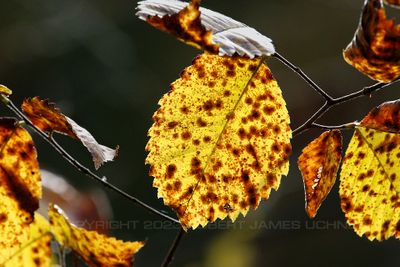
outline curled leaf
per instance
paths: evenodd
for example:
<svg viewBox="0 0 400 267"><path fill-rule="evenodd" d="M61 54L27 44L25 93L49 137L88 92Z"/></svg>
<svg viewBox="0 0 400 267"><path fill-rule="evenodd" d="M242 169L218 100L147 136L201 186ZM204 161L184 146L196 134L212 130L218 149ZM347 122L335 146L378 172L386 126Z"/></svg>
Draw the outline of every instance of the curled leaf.
<svg viewBox="0 0 400 267"><path fill-rule="evenodd" d="M11 90L5 86L0 84L0 94L2 94L6 96L8 96L12 94L12 90Z"/></svg>
<svg viewBox="0 0 400 267"><path fill-rule="evenodd" d="M27 99L23 102L22 107L23 112L27 115L34 125L46 132L56 132L67 135L82 142L82 143L88 150L91 153L96 169L100 168L103 163L109 161L113 161L118 154L118 149L113 149L99 144L91 134L85 129L80 126L70 118L62 114L58 108L56 108L54 104L48 102L48 100L41 100L38 96L30 99Z"/></svg>
<svg viewBox="0 0 400 267"><path fill-rule="evenodd" d="M182 225L185 229L203 226L218 219L230 218L234 221L241 212L245 216L250 207L257 208L261 199L268 199L271 190L279 187L281 175L288 174L288 158L291 151L290 139L291 135L288 112L280 88L262 59L249 59L237 57L224 57L208 54L203 54L195 59L192 65L183 71L180 78L171 85L172 90L159 101L160 107L153 117L155 122L149 131L150 139L146 148L149 152L146 162L151 165L150 175L155 177L153 185L158 188L158 196L163 198L165 203L176 211Z"/></svg>
<svg viewBox="0 0 400 267"><path fill-rule="evenodd" d="M138 8L137 16L141 19L146 21L153 26L159 29L172 34L182 41L199 48L203 49L212 53L219 53L220 56L226 55L231 56L235 54L242 56L246 55L251 58L264 55L268 56L275 53L275 49L272 43L271 39L261 34L254 29L244 24L222 14L203 8L199 8L200 0L194 0L190 3L174 0L146 0L138 3Z"/></svg>
<svg viewBox="0 0 400 267"><path fill-rule="evenodd" d="M392 236L400 239L400 178L399 174L400 158L400 134L398 131L394 132L392 130L397 128L400 122L397 118L395 123L393 114L398 114L398 109L399 101L385 103L372 110L362 121L356 129L345 156L340 177L341 182L340 187L340 193L342 205L342 210L345 212L348 223L354 226L355 231L361 236L365 234L368 239L385 240Z"/></svg>
<svg viewBox="0 0 400 267"><path fill-rule="evenodd" d="M51 242L52 236L50 232L50 226L47 220L40 215L41 214L36 213L34 222L30 225L29 232L29 239L21 245L20 249L9 259L0 266L6 267L49 267L52 261Z"/></svg>
<svg viewBox="0 0 400 267"><path fill-rule="evenodd" d="M360 22L352 42L348 45L343 54L346 61L358 70L373 79L385 83L393 81L400 76L400 27L396 25L394 20L387 20L385 11L380 0L365 0L365 3Z"/></svg>
<svg viewBox="0 0 400 267"><path fill-rule="evenodd" d="M144 242L124 242L111 237L107 237L94 231L89 231L75 226L69 223L68 219L60 208L51 204L49 207L49 218L51 226L51 230L56 239L62 246L70 248L86 262L90 266L105 266L109 267L116 266L132 266L133 256L144 246Z"/></svg>
<svg viewBox="0 0 400 267"><path fill-rule="evenodd" d="M39 200L41 196L41 181L39 171L39 165L37 159L37 153L30 135L26 130L19 126L17 120L10 118L0 118L0 222L0 262L2 262L11 256L28 237L29 226L34 219L34 212L39 208Z"/></svg>
<svg viewBox="0 0 400 267"><path fill-rule="evenodd" d="M335 183L337 173L341 159L342 143L342 137L340 131L336 130L325 132L316 139L311 142L302 152L297 163L302 174L305 189L306 205L306 210L309 217L314 218L320 206L327 196Z"/></svg>

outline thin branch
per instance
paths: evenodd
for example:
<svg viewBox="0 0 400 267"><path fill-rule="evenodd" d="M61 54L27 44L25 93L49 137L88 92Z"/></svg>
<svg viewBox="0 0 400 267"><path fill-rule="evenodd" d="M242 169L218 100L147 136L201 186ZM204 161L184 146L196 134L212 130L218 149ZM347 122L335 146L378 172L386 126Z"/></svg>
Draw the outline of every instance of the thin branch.
<svg viewBox="0 0 400 267"><path fill-rule="evenodd" d="M174 257L174 255L185 233L184 229L181 227L178 232L175 239L170 248L161 266L162 267L167 267L172 261Z"/></svg>
<svg viewBox="0 0 400 267"><path fill-rule="evenodd" d="M277 52L274 52L276 53L272 55L275 57L285 65L292 70L297 74L304 80L317 92L322 96L323 96L328 103L334 100L333 99L333 98L319 86L310 78L298 67L296 66L288 60L283 56Z"/></svg>
<svg viewBox="0 0 400 267"><path fill-rule="evenodd" d="M348 123L340 125L323 125L315 123L312 123L310 127L317 128L328 130L340 130L353 129L359 124L356 122L351 122L349 123Z"/></svg>
<svg viewBox="0 0 400 267"><path fill-rule="evenodd" d="M87 176L100 183L105 187L119 194L134 203L144 208L150 212L166 220L179 224L179 221L157 210L149 205L145 203L133 196L127 193L115 186L109 183L103 178L99 176L78 161L72 156L60 145L53 139L51 134L47 134L33 124L25 114L20 111L10 99L0 94L1 101L15 114L21 119L36 132L46 141L68 162L72 165L79 171Z"/></svg>

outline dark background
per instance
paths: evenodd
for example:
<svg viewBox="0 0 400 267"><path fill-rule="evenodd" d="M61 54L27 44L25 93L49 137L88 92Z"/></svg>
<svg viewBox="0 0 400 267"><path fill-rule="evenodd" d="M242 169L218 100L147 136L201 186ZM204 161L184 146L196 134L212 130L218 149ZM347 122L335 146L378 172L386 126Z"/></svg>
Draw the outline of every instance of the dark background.
<svg viewBox="0 0 400 267"><path fill-rule="evenodd" d="M148 203L173 215L157 198L144 161L146 155L144 148L148 139L146 133L152 123L151 116L157 108L158 99L169 90L169 85L200 51L196 50L153 28L135 17L135 1L82 0L78 1L46 0L10 0L0 2L0 82L14 90L13 100L19 104L24 97L36 95L53 100L64 112L93 133L101 143L111 146L120 145L120 155L116 162L107 164L98 173L108 176L108 181ZM294 152L291 158L291 170L289 176L282 179L280 190L272 194L269 201L263 201L257 211L251 211L246 218L240 217L235 224L220 223L209 229L190 231L179 248L173 266L201 267L208 266L400 266L399 243L394 239L384 242L370 242L365 237L361 238L345 225L339 201L337 183L314 220L308 220L304 210L304 196L302 180L297 170L296 161L301 149L321 132L314 129L293 139ZM305 1L274 0L240 1L205 1L203 5L246 23L274 40L277 50L299 66L333 96L340 96L374 83L345 63L340 54L352 37L358 22L363 1L338 0L334 1L311 0ZM124 240L147 240L147 244L135 258L136 266L156 266L160 264L177 231L154 216L112 192L106 191L113 215L108 219L113 222L110 233ZM284 93L294 129L303 122L322 104L322 98L293 73L274 59L270 59L269 64ZM83 192L105 191L101 186L75 170L45 143L34 135L42 168L64 176L68 182ZM371 99L364 97L334 108L319 121L325 124L339 124L360 119L375 105L398 98L397 86L389 87L375 94ZM92 167L88 153L76 142L63 137L58 137L72 155ZM351 133L345 132L344 138L346 145ZM1 114L10 115L4 107Z"/></svg>

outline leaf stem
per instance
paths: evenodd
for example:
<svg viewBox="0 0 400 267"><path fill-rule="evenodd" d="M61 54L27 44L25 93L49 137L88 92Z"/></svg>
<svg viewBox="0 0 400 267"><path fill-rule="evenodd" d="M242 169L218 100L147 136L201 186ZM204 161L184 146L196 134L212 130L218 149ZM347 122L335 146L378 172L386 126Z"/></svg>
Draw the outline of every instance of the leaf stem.
<svg viewBox="0 0 400 267"><path fill-rule="evenodd" d="M68 162L72 165L79 171L89 177L103 185L105 187L117 193L132 202L144 208L151 213L155 214L164 219L172 222L178 224L180 224L178 220L167 215L159 211L135 197L129 194L115 186L111 184L93 172L87 167L82 164L72 156L60 145L52 138L52 134L48 134L44 132L33 124L27 116L23 112L18 109L12 101L5 96L0 94L0 98L7 98L6 105L9 109L21 119L30 127L36 132L47 142Z"/></svg>
<svg viewBox="0 0 400 267"><path fill-rule="evenodd" d="M161 266L162 267L167 267L172 261L174 257L174 255L185 233L184 229L181 226L176 236L174 241L171 246Z"/></svg>
<svg viewBox="0 0 400 267"><path fill-rule="evenodd" d="M348 123L340 125L323 125L315 123L313 123L312 122L311 127L323 129L328 130L340 130L353 129L359 124L356 122L352 122Z"/></svg>

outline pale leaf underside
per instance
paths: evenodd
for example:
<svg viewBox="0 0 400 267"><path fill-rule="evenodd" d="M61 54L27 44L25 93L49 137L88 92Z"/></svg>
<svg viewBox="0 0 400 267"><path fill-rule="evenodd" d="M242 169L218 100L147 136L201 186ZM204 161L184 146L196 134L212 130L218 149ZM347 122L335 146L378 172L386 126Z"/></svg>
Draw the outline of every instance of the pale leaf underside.
<svg viewBox="0 0 400 267"><path fill-rule="evenodd" d="M261 34L253 28L217 12L204 8L200 8L201 15L200 17L202 25L209 31L213 33L212 38L213 42L219 46L219 55L226 55L233 56L235 53L242 56L245 55L251 58L258 56L266 55L268 56L276 53L271 39ZM177 14L181 10L185 8L188 4L187 2L172 0L146 0L138 3L137 12L137 16L141 19L146 21L149 17L156 16L160 17Z"/></svg>

